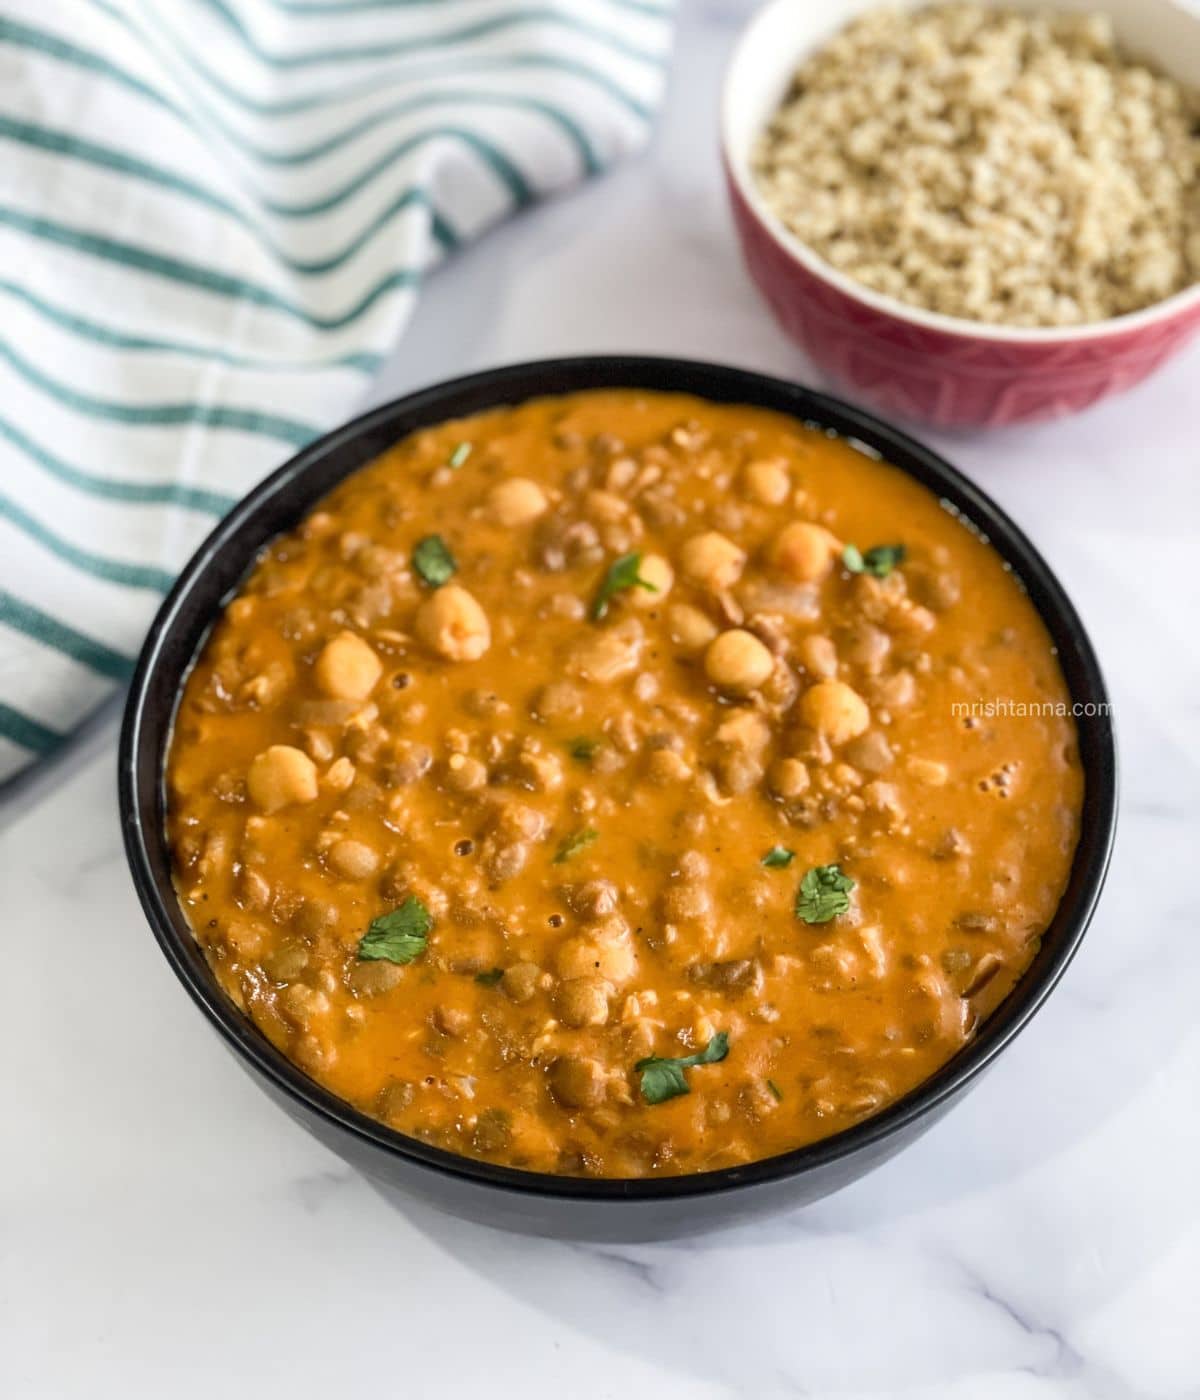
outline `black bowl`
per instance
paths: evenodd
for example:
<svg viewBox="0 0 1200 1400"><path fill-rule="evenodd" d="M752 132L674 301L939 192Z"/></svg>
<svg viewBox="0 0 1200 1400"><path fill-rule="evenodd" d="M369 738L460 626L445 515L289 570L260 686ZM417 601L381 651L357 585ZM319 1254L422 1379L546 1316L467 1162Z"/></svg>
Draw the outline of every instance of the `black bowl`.
<svg viewBox="0 0 1200 1400"><path fill-rule="evenodd" d="M1042 558L1013 522L973 484L931 451L864 411L787 382L717 365L644 357L584 357L498 368L425 389L364 415L305 449L251 492L217 527L188 564L154 620L133 677L120 740L119 796L126 850L139 898L164 954L188 992L244 1067L291 1116L369 1177L466 1218L517 1230L564 1237L618 1240L690 1234L823 1197L884 1161L934 1123L1025 1026L1056 984L1085 934L1105 878L1116 823L1116 757L1107 694L1095 655L1074 608ZM1073 699L1082 706L1078 737L1086 783L1081 836L1067 889L1037 956L1013 992L970 1043L928 1081L880 1114L811 1146L735 1168L665 1179L595 1180L537 1174L461 1157L403 1135L364 1115L311 1080L271 1045L221 991L175 897L165 830L164 760L185 676L212 623L269 540L295 525L336 483L417 428L531 397L599 387L627 387L686 392L717 401L746 403L775 409L861 443L933 490L987 538L1021 580L1050 630Z"/></svg>

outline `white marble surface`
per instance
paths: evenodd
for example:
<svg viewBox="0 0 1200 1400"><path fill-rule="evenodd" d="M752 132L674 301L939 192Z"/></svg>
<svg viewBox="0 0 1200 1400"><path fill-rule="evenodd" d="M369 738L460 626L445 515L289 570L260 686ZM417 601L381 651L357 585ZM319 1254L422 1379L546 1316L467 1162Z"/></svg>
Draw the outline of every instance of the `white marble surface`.
<svg viewBox="0 0 1200 1400"><path fill-rule="evenodd" d="M949 1400L1200 1395L1200 932L1197 915L1200 466L1200 345L1138 391L1071 423L941 443L1029 528L1079 602L1114 688L1124 764L1122 825L1110 884L1087 943L1048 1007L967 1101L900 1159L825 1203L766 1225L682 1245L603 1249L524 1240L391 1206L261 1097L203 1023L154 948L126 878L115 809L111 720L43 789L26 796L0 837L0 1395L14 1400L228 1396L487 1395L519 1389L523 1397L916 1396ZM815 375L773 328L736 262L713 149L715 88L741 6L686 3L669 111L654 153L583 194L524 217L438 275L377 397L476 366L558 352L629 349L692 353L813 380Z"/></svg>

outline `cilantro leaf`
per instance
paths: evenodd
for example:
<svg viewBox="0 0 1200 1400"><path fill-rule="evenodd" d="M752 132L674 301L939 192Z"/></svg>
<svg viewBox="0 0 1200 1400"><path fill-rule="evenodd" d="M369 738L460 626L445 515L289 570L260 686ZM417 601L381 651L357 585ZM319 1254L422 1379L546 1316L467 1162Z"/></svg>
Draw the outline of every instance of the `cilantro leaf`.
<svg viewBox="0 0 1200 1400"><path fill-rule="evenodd" d="M842 553L842 564L850 572L855 574L864 572L865 564L862 553L855 545L849 543L844 546Z"/></svg>
<svg viewBox="0 0 1200 1400"><path fill-rule="evenodd" d="M458 470L466 461L473 449L473 445L466 440L458 443L448 457L447 464L451 470Z"/></svg>
<svg viewBox="0 0 1200 1400"><path fill-rule="evenodd" d="M864 573L877 578L884 578L903 562L906 555L906 547L902 544L876 546L862 552L854 544L848 544L843 548L842 563L850 573Z"/></svg>
<svg viewBox="0 0 1200 1400"><path fill-rule="evenodd" d="M761 859L761 865L767 868L787 868L795 857L795 852L789 848L781 845L774 845Z"/></svg>
<svg viewBox="0 0 1200 1400"><path fill-rule="evenodd" d="M855 886L855 881L841 872L836 864L810 868L801 880L795 903L795 916L810 925L827 923L835 917L848 911L850 907L848 895Z"/></svg>
<svg viewBox="0 0 1200 1400"><path fill-rule="evenodd" d="M648 1104L657 1104L691 1091L684 1071L689 1068L723 1061L728 1053L728 1032L716 1032L704 1050L688 1056L674 1058L648 1057L636 1062L634 1069L640 1076L640 1091Z"/></svg>
<svg viewBox="0 0 1200 1400"><path fill-rule="evenodd" d="M423 902L411 894L395 909L372 920L365 935L360 939L357 954L360 960L385 960L402 965L410 962L426 950L427 936L433 925L433 919Z"/></svg>
<svg viewBox="0 0 1200 1400"><path fill-rule="evenodd" d="M474 978L475 982L486 987L491 987L496 985L504 976L504 969L499 967L495 967L491 969L477 973Z"/></svg>
<svg viewBox="0 0 1200 1400"><path fill-rule="evenodd" d="M601 620L607 613L611 599L619 592L638 587L650 592L659 592L658 586L639 577L642 558L640 551L619 556L610 566L591 605L589 615L592 621Z"/></svg>
<svg viewBox="0 0 1200 1400"><path fill-rule="evenodd" d="M773 1079L768 1078L766 1081L766 1086L770 1092L777 1101L782 1102L784 1096L782 1091Z"/></svg>
<svg viewBox="0 0 1200 1400"><path fill-rule="evenodd" d="M553 864L562 864L591 845L598 839L599 833L596 829L588 827L577 831L565 837L559 845L553 858Z"/></svg>
<svg viewBox="0 0 1200 1400"><path fill-rule="evenodd" d="M430 535L421 539L413 549L412 558L413 567L423 581L435 588L445 584L457 571L457 564L443 538L438 535Z"/></svg>
<svg viewBox="0 0 1200 1400"><path fill-rule="evenodd" d="M572 758L582 762L590 761L600 747L600 741L583 736L579 736L571 740L568 746L568 752Z"/></svg>

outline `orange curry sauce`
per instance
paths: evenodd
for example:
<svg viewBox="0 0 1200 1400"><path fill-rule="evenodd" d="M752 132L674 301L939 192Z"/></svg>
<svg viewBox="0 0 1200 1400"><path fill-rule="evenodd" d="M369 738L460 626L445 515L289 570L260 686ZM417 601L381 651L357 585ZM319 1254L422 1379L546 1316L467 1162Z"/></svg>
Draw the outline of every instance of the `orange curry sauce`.
<svg viewBox="0 0 1200 1400"><path fill-rule="evenodd" d="M185 686L169 763L169 825L179 897L223 986L266 1036L314 1078L365 1112L446 1149L543 1172L633 1177L702 1171L768 1156L827 1136L895 1101L953 1056L1024 971L1061 897L1076 844L1083 783L1065 685L1042 621L998 556L912 479L837 439L773 412L628 389L543 399L422 430L343 483L292 533L273 542L215 628ZM963 708L992 695L1059 709L1036 717L978 718ZM636 1067L707 1052L706 1064Z"/></svg>

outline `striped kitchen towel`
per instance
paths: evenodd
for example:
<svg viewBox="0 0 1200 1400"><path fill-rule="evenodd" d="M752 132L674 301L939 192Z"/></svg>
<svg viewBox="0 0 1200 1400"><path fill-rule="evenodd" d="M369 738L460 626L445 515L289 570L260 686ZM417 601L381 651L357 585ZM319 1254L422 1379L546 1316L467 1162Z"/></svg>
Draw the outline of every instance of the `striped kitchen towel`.
<svg viewBox="0 0 1200 1400"><path fill-rule="evenodd" d="M667 0L0 0L0 782L52 749L127 675L149 619L182 563L232 501L294 450L345 416L402 329L426 269L513 210L597 172L644 143L663 88L671 32Z"/></svg>

